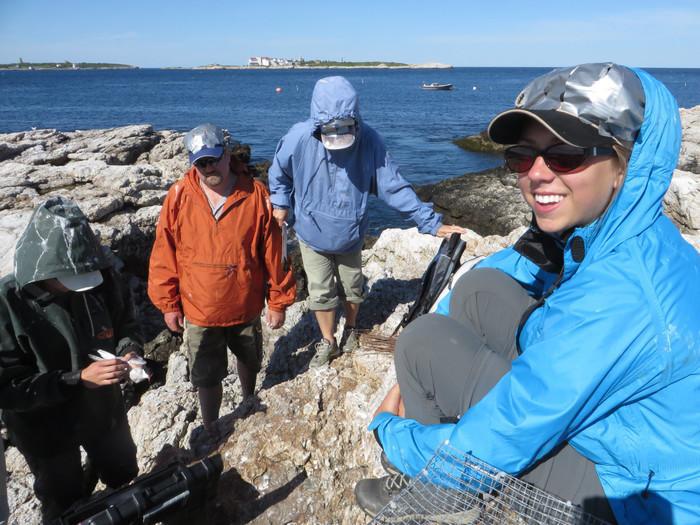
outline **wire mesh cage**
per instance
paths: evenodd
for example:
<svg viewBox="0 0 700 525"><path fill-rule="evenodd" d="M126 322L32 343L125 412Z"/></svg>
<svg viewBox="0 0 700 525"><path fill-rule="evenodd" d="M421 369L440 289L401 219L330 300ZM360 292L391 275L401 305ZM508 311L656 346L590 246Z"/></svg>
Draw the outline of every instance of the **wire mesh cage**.
<svg viewBox="0 0 700 525"><path fill-rule="evenodd" d="M497 469L448 445L443 445L420 474L412 480L373 520L371 524L433 525L606 525L604 521L584 512L580 507L557 497Z"/></svg>

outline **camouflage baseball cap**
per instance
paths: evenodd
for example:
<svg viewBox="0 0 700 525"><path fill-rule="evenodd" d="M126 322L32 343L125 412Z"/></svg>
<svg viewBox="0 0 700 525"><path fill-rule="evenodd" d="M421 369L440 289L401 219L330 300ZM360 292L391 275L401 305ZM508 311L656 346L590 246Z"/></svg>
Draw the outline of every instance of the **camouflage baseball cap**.
<svg viewBox="0 0 700 525"><path fill-rule="evenodd" d="M188 151L190 164L194 164L198 160L205 157L220 158L224 152L224 148L227 144L223 129L211 123L205 123L194 128L185 135L184 140L185 145Z"/></svg>
<svg viewBox="0 0 700 525"><path fill-rule="evenodd" d="M515 107L497 115L488 126L488 135L495 143L512 144L519 142L524 125L536 120L564 142L578 147L609 146L616 142L628 146L635 140L644 118L645 96L641 82L635 73L626 67L611 63L591 63L556 69L531 81L516 98Z"/></svg>

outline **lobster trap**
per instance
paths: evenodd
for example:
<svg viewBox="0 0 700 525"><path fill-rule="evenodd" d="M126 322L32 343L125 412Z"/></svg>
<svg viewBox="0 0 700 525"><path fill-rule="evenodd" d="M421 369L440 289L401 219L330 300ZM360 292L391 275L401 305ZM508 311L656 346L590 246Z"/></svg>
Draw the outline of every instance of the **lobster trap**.
<svg viewBox="0 0 700 525"><path fill-rule="evenodd" d="M373 520L371 524L424 525L607 525L605 521L586 513L578 506L563 500L530 484L505 473L472 456L456 450L448 445L443 445L427 465Z"/></svg>

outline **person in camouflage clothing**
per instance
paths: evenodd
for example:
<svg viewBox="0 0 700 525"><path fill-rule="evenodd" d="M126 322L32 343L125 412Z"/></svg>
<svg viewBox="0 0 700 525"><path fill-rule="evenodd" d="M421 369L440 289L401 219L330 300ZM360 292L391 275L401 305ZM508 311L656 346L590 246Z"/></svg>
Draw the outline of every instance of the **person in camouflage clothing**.
<svg viewBox="0 0 700 525"><path fill-rule="evenodd" d="M119 383L126 380L130 368L128 361L142 352L141 341L129 291L103 251L85 216L76 204L59 196L43 202L34 212L28 225L17 243L14 258L14 273L0 280L0 409L10 440L24 455L35 478L34 489L41 503L44 522L52 520L77 501L91 493L98 477L109 487L117 487L130 481L137 475L136 447L131 436ZM117 358L93 361L89 358L100 350L115 354ZM80 446L87 452L90 476L81 467Z"/></svg>

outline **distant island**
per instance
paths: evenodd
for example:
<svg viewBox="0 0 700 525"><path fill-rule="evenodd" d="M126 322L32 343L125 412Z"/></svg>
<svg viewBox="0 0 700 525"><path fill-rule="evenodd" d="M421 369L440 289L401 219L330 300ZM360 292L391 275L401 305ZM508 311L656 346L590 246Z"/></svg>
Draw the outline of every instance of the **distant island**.
<svg viewBox="0 0 700 525"><path fill-rule="evenodd" d="M361 61L307 60L303 58L293 59L287 59L256 56L249 59L247 65L223 65L217 63L191 67L166 67L162 69L231 70L306 69L340 69L363 68L386 69L452 69L452 65L435 62L418 64L411 64L388 61ZM25 62L20 58L19 62L6 64L0 64L0 70L67 70L90 69L138 69L140 67L126 64L89 62L73 62L69 61L57 62Z"/></svg>
<svg viewBox="0 0 700 525"><path fill-rule="evenodd" d="M78 62L65 61L61 62L25 62L21 59L18 63L4 64L0 64L0 69L7 70L66 70L89 69L139 69L136 66L124 64L104 63Z"/></svg>
<svg viewBox="0 0 700 525"><path fill-rule="evenodd" d="M319 60L306 60L302 59L296 60L268 58L266 57L252 57L249 61L248 65L233 65L211 64L189 68L175 68L179 69L214 70L236 69L257 70L282 69L340 69L363 68L388 69L449 69L453 67L452 65L434 62L435 63L414 64L386 61L341 61Z"/></svg>

